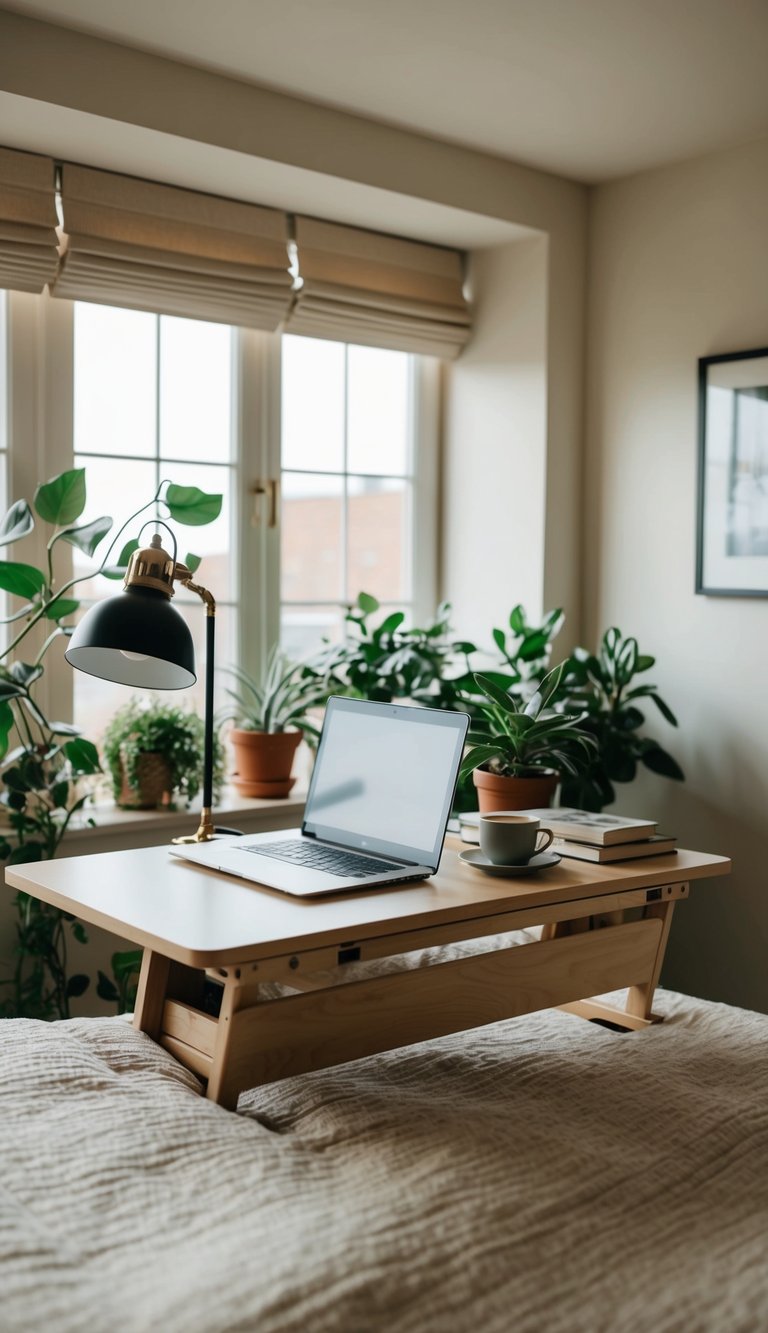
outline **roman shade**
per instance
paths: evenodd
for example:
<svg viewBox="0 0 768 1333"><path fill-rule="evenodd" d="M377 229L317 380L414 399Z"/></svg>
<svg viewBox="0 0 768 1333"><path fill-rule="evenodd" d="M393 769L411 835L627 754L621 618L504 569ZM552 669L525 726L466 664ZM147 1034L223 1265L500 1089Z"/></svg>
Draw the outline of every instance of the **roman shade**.
<svg viewBox="0 0 768 1333"><path fill-rule="evenodd" d="M295 235L301 284L285 326L286 332L449 358L457 357L470 335L470 310L463 294L463 259L458 251L304 217L297 217Z"/></svg>
<svg viewBox="0 0 768 1333"><path fill-rule="evenodd" d="M0 287L30 292L39 293L54 276L58 261L57 250L55 194L55 166L52 158L0 147Z"/></svg>
<svg viewBox="0 0 768 1333"><path fill-rule="evenodd" d="M62 166L62 199L65 239L59 271L51 290L55 297L114 305L274 331L285 317L291 298L292 279L289 270L286 215L279 211L70 164Z"/></svg>

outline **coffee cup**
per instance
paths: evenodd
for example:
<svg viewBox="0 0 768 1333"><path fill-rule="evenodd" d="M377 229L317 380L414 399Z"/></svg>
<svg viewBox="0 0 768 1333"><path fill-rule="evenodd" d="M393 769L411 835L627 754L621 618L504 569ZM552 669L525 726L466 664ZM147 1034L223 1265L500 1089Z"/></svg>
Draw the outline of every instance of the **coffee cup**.
<svg viewBox="0 0 768 1333"><path fill-rule="evenodd" d="M513 812L496 812L481 816L479 826L480 848L489 861L497 865L521 865L527 863L535 855L548 849L554 836L551 830L540 827L540 821L537 817Z"/></svg>

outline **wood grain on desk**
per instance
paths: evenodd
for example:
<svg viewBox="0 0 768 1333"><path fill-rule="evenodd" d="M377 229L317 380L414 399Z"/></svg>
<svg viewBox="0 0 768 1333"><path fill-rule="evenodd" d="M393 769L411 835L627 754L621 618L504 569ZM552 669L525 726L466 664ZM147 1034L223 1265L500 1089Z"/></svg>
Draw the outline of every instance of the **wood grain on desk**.
<svg viewBox="0 0 768 1333"><path fill-rule="evenodd" d="M564 859L558 866L539 875L506 880L486 876L458 861L459 841L448 839L438 875L426 881L397 888L354 891L302 900L174 858L164 846L61 859L6 868L7 884L182 963L199 968L269 957L282 953L361 940L451 921L461 921L636 888L647 888L728 874L731 862L725 857L686 851L630 863L596 865Z"/></svg>

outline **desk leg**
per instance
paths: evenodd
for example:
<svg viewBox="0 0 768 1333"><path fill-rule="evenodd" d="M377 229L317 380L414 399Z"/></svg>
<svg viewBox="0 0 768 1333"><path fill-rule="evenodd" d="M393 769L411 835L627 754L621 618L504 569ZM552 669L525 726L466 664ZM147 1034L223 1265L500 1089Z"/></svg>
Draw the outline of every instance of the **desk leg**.
<svg viewBox="0 0 768 1333"><path fill-rule="evenodd" d="M170 964L170 960L158 953L145 948L143 956L133 1022L134 1027L145 1032L156 1041L159 1040L162 1028L163 1009L166 997Z"/></svg>
<svg viewBox="0 0 768 1333"><path fill-rule="evenodd" d="M219 1014L211 1070L207 1085L206 1097L229 1110L236 1110L239 1094L244 1085L236 1082L231 1073L231 1054L233 1031L238 1011L246 1004L255 1002L258 995L258 985L245 986L240 983L239 969L235 969L225 980L221 1008Z"/></svg>
<svg viewBox="0 0 768 1333"><path fill-rule="evenodd" d="M626 1004L626 1013L635 1018L653 1022L652 1008L653 1000L660 975L670 931L675 901L666 901L649 905L645 911L645 916L661 919L662 931L651 977L643 984L630 987Z"/></svg>

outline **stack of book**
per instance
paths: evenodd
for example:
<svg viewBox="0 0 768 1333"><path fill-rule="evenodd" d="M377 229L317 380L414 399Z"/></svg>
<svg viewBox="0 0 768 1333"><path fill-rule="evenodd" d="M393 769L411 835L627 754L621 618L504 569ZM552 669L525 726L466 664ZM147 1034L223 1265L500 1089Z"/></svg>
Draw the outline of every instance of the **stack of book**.
<svg viewBox="0 0 768 1333"><path fill-rule="evenodd" d="M676 851L676 838L658 834L656 822L608 814L601 814L570 808L544 808L517 812L539 818L542 826L551 829L554 835L552 849L562 856L599 863L605 863L650 857ZM461 836L464 841L475 843L479 841L479 813L460 815Z"/></svg>

